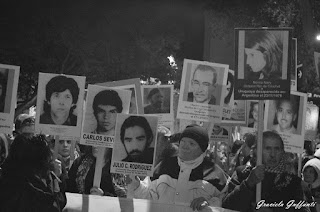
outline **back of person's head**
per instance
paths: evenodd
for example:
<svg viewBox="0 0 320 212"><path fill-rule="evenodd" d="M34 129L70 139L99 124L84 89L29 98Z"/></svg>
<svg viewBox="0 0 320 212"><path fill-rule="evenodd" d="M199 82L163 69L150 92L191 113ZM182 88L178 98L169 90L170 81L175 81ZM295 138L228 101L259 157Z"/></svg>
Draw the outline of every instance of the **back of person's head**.
<svg viewBox="0 0 320 212"><path fill-rule="evenodd" d="M18 115L15 119L14 124L15 122L14 127L14 133L19 134L21 133L21 129L26 126L34 125L35 123L35 117L31 115L27 114L22 114Z"/></svg>
<svg viewBox="0 0 320 212"><path fill-rule="evenodd" d="M231 150L231 154L236 154L239 149L240 149L244 142L240 140L236 140L233 144Z"/></svg>
<svg viewBox="0 0 320 212"><path fill-rule="evenodd" d="M45 135L38 135L31 137L27 137L23 135L18 135L14 140L10 148L9 154L3 165L3 175L27 177L35 174L44 175L49 172L52 168L52 153L48 143L46 140Z"/></svg>
<svg viewBox="0 0 320 212"><path fill-rule="evenodd" d="M255 144L256 144L257 138L255 134L250 133L246 133L243 137L243 141L244 140L246 145L250 148Z"/></svg>
<svg viewBox="0 0 320 212"><path fill-rule="evenodd" d="M145 117L141 116L130 116L124 121L121 127L120 134L121 141L124 142L125 130L131 127L138 126L144 129L146 135L147 141L147 147L150 145L153 140L153 132L151 128L149 123Z"/></svg>
<svg viewBox="0 0 320 212"><path fill-rule="evenodd" d="M121 113L123 109L122 102L122 101L117 92L113 90L102 90L104 91L100 91L94 98L92 107L95 115L97 114L99 104L100 105L108 105L116 107L118 113Z"/></svg>

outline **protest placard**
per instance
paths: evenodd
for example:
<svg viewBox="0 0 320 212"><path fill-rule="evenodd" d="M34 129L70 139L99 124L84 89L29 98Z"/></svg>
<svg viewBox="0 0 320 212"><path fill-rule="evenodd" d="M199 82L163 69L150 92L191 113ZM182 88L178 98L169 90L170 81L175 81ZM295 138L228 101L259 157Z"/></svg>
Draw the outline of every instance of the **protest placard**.
<svg viewBox="0 0 320 212"><path fill-rule="evenodd" d="M152 176L153 174L156 149L157 139L158 116L142 115L134 115L118 114L116 126L115 131L115 140L113 148L113 152L112 156L110 172L113 173L126 174L142 176Z"/></svg>
<svg viewBox="0 0 320 212"><path fill-rule="evenodd" d="M224 91L223 86L226 85L228 70L229 66L228 65L185 59L184 61L181 84L177 117L180 119L188 119L198 121L209 122L214 121L219 123L221 121L224 102Z"/></svg>
<svg viewBox="0 0 320 212"><path fill-rule="evenodd" d="M80 142L81 144L104 147L112 147L114 140L114 135L116 123L116 118L117 114L122 113L128 113L130 104L131 96L131 90L126 90L116 89L107 87L94 85L89 85L88 89L83 126L81 134Z"/></svg>
<svg viewBox="0 0 320 212"><path fill-rule="evenodd" d="M76 137L80 137L82 119L85 81L85 77L79 76L64 75L44 73L39 73L39 78L37 100L37 107L35 127L35 131L38 133L53 135L66 135Z"/></svg>
<svg viewBox="0 0 320 212"><path fill-rule="evenodd" d="M222 117L221 124L226 125L246 125L247 123L247 110L246 108L247 104L246 100L234 100L233 107L231 113L231 117L229 118L223 118Z"/></svg>
<svg viewBox="0 0 320 212"><path fill-rule="evenodd" d="M143 85L145 86L141 86L143 99L144 114L147 115L155 115L159 117L158 124L164 126L168 128L172 128L174 119L173 104L173 85Z"/></svg>
<svg viewBox="0 0 320 212"><path fill-rule="evenodd" d="M285 151L289 152L298 153L302 153L304 145L305 126L307 105L307 94L298 92L291 91L290 99L270 100L266 101L265 115L264 124L264 130L273 130L277 131L282 138L284 142L285 147Z"/></svg>
<svg viewBox="0 0 320 212"><path fill-rule="evenodd" d="M96 85L109 87L113 87L117 89L122 89L131 90L132 94L131 95L131 99L130 103L129 114L143 114L142 99L141 92L141 88L140 79L138 78L134 78L130 79L115 81L110 82L96 83Z"/></svg>
<svg viewBox="0 0 320 212"><path fill-rule="evenodd" d="M236 46L235 51L236 61L235 86L234 100L254 100L279 99L288 98L290 93L291 44L292 36L292 28L279 28L275 29L267 28L261 28L259 29L235 29Z"/></svg>
<svg viewBox="0 0 320 212"><path fill-rule="evenodd" d="M317 105L309 103L307 103L306 115L305 130L305 134L304 139L307 140L315 140L318 132L319 111L319 107Z"/></svg>
<svg viewBox="0 0 320 212"><path fill-rule="evenodd" d="M11 65L0 64L0 132L3 133L8 134L12 134L13 130L13 124L14 117L17 98L18 78L19 80L20 67Z"/></svg>
<svg viewBox="0 0 320 212"><path fill-rule="evenodd" d="M226 87L225 85L225 90L224 105L223 110L222 119L230 119L231 117L232 111L234 107L234 71L229 69L228 73L227 82Z"/></svg>

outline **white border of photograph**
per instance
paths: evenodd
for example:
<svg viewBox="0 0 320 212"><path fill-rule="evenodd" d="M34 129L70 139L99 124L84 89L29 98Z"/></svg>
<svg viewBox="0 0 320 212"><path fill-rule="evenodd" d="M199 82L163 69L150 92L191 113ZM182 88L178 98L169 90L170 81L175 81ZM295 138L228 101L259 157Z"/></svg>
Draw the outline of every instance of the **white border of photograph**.
<svg viewBox="0 0 320 212"><path fill-rule="evenodd" d="M50 135L69 136L76 137L80 137L81 128L83 112L84 91L85 85L86 77L82 76L68 75L61 74L43 73L39 73L38 89L37 98L36 116L35 125L35 132ZM53 78L58 76L63 76L74 79L77 83L79 90L78 100L74 109L73 114L77 116L77 122L76 126L57 125L51 124L44 124L40 123L40 116L44 113L43 109L44 105L44 101L46 100L46 86L49 81Z"/></svg>
<svg viewBox="0 0 320 212"><path fill-rule="evenodd" d="M122 101L122 106L123 108L122 113L128 114L129 110L130 103L131 97L131 90L117 89L105 86L91 85L89 83L87 91L87 96L83 124L81 133L80 144L103 147L113 148L114 139L114 135L105 135L92 133L97 129L97 123L92 106L95 96L100 92L106 90L113 90L117 92Z"/></svg>
<svg viewBox="0 0 320 212"><path fill-rule="evenodd" d="M168 103L170 113L166 113L148 114L144 114L147 115L155 115L159 117L159 125L168 126L173 126L174 117L173 104L173 89L174 89L173 85L142 85L141 87L143 102L143 110L144 112L144 107L148 105L149 104L145 104L147 100L146 100L148 93L145 93L147 89L149 92L154 88L159 88L163 93L163 89L168 90L166 89L170 89L169 92L165 92L164 97L164 102L165 100L168 101L169 99L169 105ZM170 97L166 97L169 93Z"/></svg>
<svg viewBox="0 0 320 212"><path fill-rule="evenodd" d="M314 59L316 71L317 76L319 79L320 71L320 53L318 52L314 52Z"/></svg>
<svg viewBox="0 0 320 212"><path fill-rule="evenodd" d="M222 117L222 113L224 101L223 89L223 85L226 85L229 66L224 64L212 63L204 61L198 61L194 60L184 59L180 92L178 108L177 118L182 119L189 119L191 120L209 122L214 121L220 124ZM191 87L192 76L195 70L198 65L205 65L213 67L217 70L217 80L216 85L215 92L214 96L216 97L216 105L211 105L207 103L188 102L188 93L191 93Z"/></svg>
<svg viewBox="0 0 320 212"><path fill-rule="evenodd" d="M129 89L134 88L135 92L135 96L136 104L137 114L143 114L142 99L141 92L141 88L140 79L138 78L134 78L130 79L122 80L109 82L99 83L94 84L96 85L109 87L113 87L117 89ZM131 113L129 108L129 114L134 114L136 113Z"/></svg>
<svg viewBox="0 0 320 212"><path fill-rule="evenodd" d="M247 121L247 101L245 100L234 100L234 105L232 110L231 117L230 119L225 119L224 117L221 121L221 124L226 125L246 125ZM241 118L238 117L243 117Z"/></svg>
<svg viewBox="0 0 320 212"><path fill-rule="evenodd" d="M297 112L297 123L296 132L295 134L291 133L284 133L278 132L279 134L282 138L284 142L286 152L298 153L302 153L304 146L305 124L306 118L305 120L306 115L307 99L307 94L299 92L291 91L291 95L295 96L295 98L299 98L299 108ZM278 100L267 100L266 103L265 112L264 116L266 117L264 120L264 131L274 130L274 121L276 114L276 101L280 101Z"/></svg>
<svg viewBox="0 0 320 212"><path fill-rule="evenodd" d="M16 103L17 101L17 93L20 68L19 66L0 64L0 70L2 73L2 70L6 72L7 78L6 85L6 89L3 89L2 87L2 92L6 90L5 97L4 111L0 113L0 132L3 133L8 134L12 134Z"/></svg>
<svg viewBox="0 0 320 212"><path fill-rule="evenodd" d="M143 176L153 176L154 168L156 157L157 138L158 120L157 116L146 115L118 114L117 119L115 131L115 140L113 148L112 160L111 161L110 172L113 173L125 174ZM121 127L124 121L131 116L141 116L146 118L153 132L153 140L149 147L154 148L153 160L153 164L127 162L121 161L128 156L121 140L120 131L121 133Z"/></svg>

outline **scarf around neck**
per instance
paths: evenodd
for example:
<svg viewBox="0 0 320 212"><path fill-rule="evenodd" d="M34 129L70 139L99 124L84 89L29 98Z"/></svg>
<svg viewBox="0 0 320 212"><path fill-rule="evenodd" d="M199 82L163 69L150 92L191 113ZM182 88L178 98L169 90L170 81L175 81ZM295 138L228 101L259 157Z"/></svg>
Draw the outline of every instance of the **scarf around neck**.
<svg viewBox="0 0 320 212"><path fill-rule="evenodd" d="M202 153L199 157L193 160L188 161L184 161L179 158L181 157L178 157L178 163L180 167L180 170L190 170L190 171L200 165L203 161L206 154L204 153Z"/></svg>

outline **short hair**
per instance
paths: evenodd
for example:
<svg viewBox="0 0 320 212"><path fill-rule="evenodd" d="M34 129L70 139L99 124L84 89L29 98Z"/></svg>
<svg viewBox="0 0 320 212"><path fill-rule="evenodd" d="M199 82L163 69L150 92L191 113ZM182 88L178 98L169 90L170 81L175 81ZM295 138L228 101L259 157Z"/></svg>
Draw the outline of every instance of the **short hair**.
<svg viewBox="0 0 320 212"><path fill-rule="evenodd" d="M253 31L246 31L245 38L245 48L254 48L259 51L265 56L266 64L262 71L266 78L281 78L282 62L282 51L283 45L281 40L273 33L269 31L265 30L257 30Z"/></svg>
<svg viewBox="0 0 320 212"><path fill-rule="evenodd" d="M295 115L297 115L299 108L299 103L298 99L299 97L292 95L290 95L290 99L285 99L275 100L276 110L277 111L281 106L282 103L286 102L290 103L292 110ZM274 125L278 124L277 116L277 112L276 111L275 115L273 123ZM292 125L296 127L297 125L297 119L295 120L293 120Z"/></svg>
<svg viewBox="0 0 320 212"><path fill-rule="evenodd" d="M44 174L48 172L53 170L52 156L52 152L48 143L46 139L45 135L36 135L31 137L27 137L23 135L18 135L14 140L11 145L9 152L8 158L6 160L3 165L3 175L7 174L10 175L15 174L21 176L21 175L25 176L29 176L38 173L42 173Z"/></svg>
<svg viewBox="0 0 320 212"><path fill-rule="evenodd" d="M199 65L195 68L194 74L193 72L193 79L194 79L195 74L198 70L201 71L210 71L214 74L213 75L212 85L215 85L217 81L217 70L211 66L201 64Z"/></svg>
<svg viewBox="0 0 320 212"><path fill-rule="evenodd" d="M158 93L162 93L161 92L159 88L154 88L148 93L147 98L147 100L149 100L153 97L152 96Z"/></svg>
<svg viewBox="0 0 320 212"><path fill-rule="evenodd" d="M57 92L59 93L69 90L72 96L72 103L75 104L77 103L79 94L79 88L77 83L73 78L67 77L63 75L59 75L50 79L46 86L46 100L44 106L44 110L45 112L49 112L51 108L49 104L48 103L53 93ZM70 110L70 113L72 113L73 109L77 106L73 106Z"/></svg>
<svg viewBox="0 0 320 212"><path fill-rule="evenodd" d="M257 140L257 136L254 134L250 133L246 133L245 135L244 133L243 139L248 147L250 148L254 145L255 145Z"/></svg>
<svg viewBox="0 0 320 212"><path fill-rule="evenodd" d="M266 138L267 139L278 139L276 140L280 141L280 146L283 151L284 151L284 144L283 140L279 134L275 131L267 131L263 132L263 140L264 142ZM263 147L265 144L263 141Z"/></svg>
<svg viewBox="0 0 320 212"><path fill-rule="evenodd" d="M124 139L125 131L126 129L131 127L138 126L144 129L147 139L147 147L150 145L153 139L153 132L151 128L149 123L145 117L141 116L130 116L124 121L121 127L120 136L122 142L124 143Z"/></svg>
<svg viewBox="0 0 320 212"><path fill-rule="evenodd" d="M224 100L225 105L226 104L229 104L231 97L233 93L234 87L234 77L232 73L228 72L228 75L227 82L230 82L230 90L228 94L226 96Z"/></svg>
<svg viewBox="0 0 320 212"><path fill-rule="evenodd" d="M100 91L94 98L92 106L94 113L95 117L97 114L98 106L101 105L108 105L116 107L117 112L120 113L123 111L122 101L118 93L114 90L102 90L104 91Z"/></svg>

